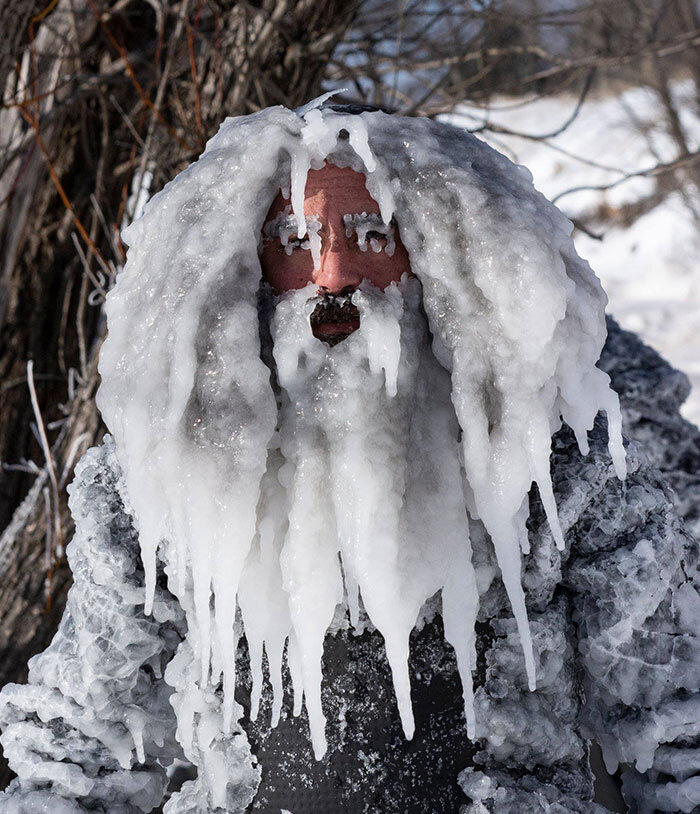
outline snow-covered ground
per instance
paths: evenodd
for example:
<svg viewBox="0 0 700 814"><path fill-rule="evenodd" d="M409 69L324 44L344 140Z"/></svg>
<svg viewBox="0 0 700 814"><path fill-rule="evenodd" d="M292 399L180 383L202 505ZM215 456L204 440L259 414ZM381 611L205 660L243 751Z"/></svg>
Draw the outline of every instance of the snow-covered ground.
<svg viewBox="0 0 700 814"><path fill-rule="evenodd" d="M694 388L683 410L685 416L700 425L700 231L690 206L700 213L700 191L687 187L685 201L680 193L673 194L625 228L594 224L588 228L603 237L601 241L576 230L576 247L600 277L610 299L609 310L624 327L635 331L690 377ZM648 88L630 88L621 93L587 98L574 122L560 134L544 141L503 133L477 132L484 120L506 129L534 136L545 136L560 129L572 116L578 99L568 95L528 101L501 98L488 109L465 105L449 121L468 128L532 172L537 187L551 200L573 187L608 185L632 173L672 160L679 154L665 127L658 97ZM556 203L573 219L607 206L611 210L649 196L656 182L648 178L631 178L608 190L583 190L562 196ZM694 83L680 80L673 88L690 151L697 150L700 143L700 118L693 113Z"/></svg>

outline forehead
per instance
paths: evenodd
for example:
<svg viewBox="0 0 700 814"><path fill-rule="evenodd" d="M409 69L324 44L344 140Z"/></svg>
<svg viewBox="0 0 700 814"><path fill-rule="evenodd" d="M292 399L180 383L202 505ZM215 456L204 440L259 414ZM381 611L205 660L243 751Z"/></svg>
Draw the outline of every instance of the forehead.
<svg viewBox="0 0 700 814"><path fill-rule="evenodd" d="M365 185L365 175L349 168L340 168L327 163L321 170L309 170L305 190L304 213L323 215L333 213L352 214L364 211L368 213L379 212L379 206L369 193ZM269 210L268 218L273 217L291 202L279 193Z"/></svg>

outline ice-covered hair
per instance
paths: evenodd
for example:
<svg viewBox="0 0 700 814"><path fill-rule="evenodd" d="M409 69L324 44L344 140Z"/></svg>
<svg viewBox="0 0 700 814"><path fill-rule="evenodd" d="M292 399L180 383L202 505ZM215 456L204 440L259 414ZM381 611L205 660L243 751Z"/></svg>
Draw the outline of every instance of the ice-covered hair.
<svg viewBox="0 0 700 814"><path fill-rule="evenodd" d="M156 551L160 544L171 584L187 611L191 643L201 659L202 677L223 672L229 718L233 696L234 624L238 581L254 535L259 488L277 416L269 369L261 360L256 299L261 275L258 251L264 217L279 190L289 191L301 234L306 230L302 203L307 172L327 161L361 171L386 223L395 217L414 272L419 277L436 358L451 373L453 406L462 431L463 458L472 516L480 518L492 539L504 583L518 621L530 683L534 687L534 664L521 583L521 552L527 552L527 496L533 482L537 484L555 541L563 547L549 471L551 437L564 420L573 430L584 453L587 433L600 409L608 414L611 456L621 478L625 471L618 400L596 363L605 339L605 296L591 268L574 252L570 222L533 187L530 174L467 132L431 120L313 107L297 113L280 106L225 121L200 158L151 199L142 217L124 232L129 259L106 303L109 333L101 353L98 404L115 439L140 537L148 585L147 612L156 577Z"/></svg>

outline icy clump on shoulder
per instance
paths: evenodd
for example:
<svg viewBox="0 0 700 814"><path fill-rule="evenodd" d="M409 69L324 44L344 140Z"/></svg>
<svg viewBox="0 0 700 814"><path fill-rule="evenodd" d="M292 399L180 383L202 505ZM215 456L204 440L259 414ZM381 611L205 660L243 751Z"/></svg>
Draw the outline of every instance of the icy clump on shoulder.
<svg viewBox="0 0 700 814"><path fill-rule="evenodd" d="M223 701L220 693L210 686L201 687L199 683L199 664L192 651L190 642L185 639L167 668L165 676L167 683L176 689L172 702L177 718L177 737L188 760L197 767L197 778L184 784L183 788L169 800L164 809L167 814L206 814L211 811L245 812L254 798L260 781L260 770L253 758L247 738L238 725L234 725L231 731L224 731L221 726ZM241 712L239 705L235 704L233 711L234 718L239 719Z"/></svg>
<svg viewBox="0 0 700 814"><path fill-rule="evenodd" d="M162 681L163 672L184 632L183 613L176 599L160 588L155 593L152 619L143 615L144 579L137 536L122 497L121 474L109 436L102 447L89 450L76 467L75 481L69 486L70 506L77 528L66 552L74 577L59 630L47 649L30 660L27 685L7 684L0 694L0 721L4 754L19 777L0 799L0 810L31 812L87 810L80 805L62 798L80 798L88 806L100 801L112 811L127 814L150 810L161 801L166 780L163 768L153 759L156 753L164 764L182 752L175 738L175 718L170 702L172 689Z"/></svg>
<svg viewBox="0 0 700 814"><path fill-rule="evenodd" d="M550 438L564 419L575 431L582 451L598 410L608 412L611 451L619 476L624 475L619 408L607 376L595 366L605 338L604 295L590 268L574 252L568 220L534 190L527 175L474 137L436 122L366 113L357 116L315 107L298 116L281 106L226 121L200 158L150 201L142 218L125 231L129 259L106 303L110 334L101 352L99 406L114 436L136 517L147 580L147 611L151 610L157 548L168 564L169 585L184 606L200 690L223 683L222 731L230 732L234 717L236 610L240 607L253 658L253 715L260 692L262 653L266 648L276 689L275 717L281 704L280 664L286 641L298 709L304 692L317 754L323 749L320 697L322 633L344 591L354 617L361 598L374 624L384 632L405 731L412 732L406 638L431 579L441 589L447 636L459 653L468 718L476 593L464 517L464 494L472 517L481 519L490 535L517 623L532 687L534 663L521 580L521 552L527 551L527 493L537 483L555 540L563 546L549 473ZM335 497L315 513L301 508L318 506L312 485L322 483L322 467L313 456L300 456L293 433L286 439L275 432L285 421L285 404L277 405L269 367L262 361L257 304L260 270L258 251L265 216L278 190L289 191L299 240L308 233L302 206L307 173L327 161L363 172L385 225L396 221L422 289L436 359L450 374L450 397L458 423L442 480L461 484L459 454L464 471L464 493L442 520L447 540L459 540L460 567L446 576L440 571L446 546L430 546L439 519L403 500L402 487L380 459L393 435L379 432L374 447L338 414L347 461L357 459L357 448L377 457L374 482L353 484L355 504ZM386 400L401 384L401 365L411 365L393 336L380 325L381 341L372 339L370 364ZM313 338L306 324L303 356L276 342L273 366L291 394L304 370L326 364L326 347ZM385 542L383 567L375 568L363 547L370 528ZM341 357L369 338L373 323L367 314L358 332L332 351ZM391 496L388 507L376 505L380 487ZM334 481L338 489L345 476L339 456ZM393 608L388 599L416 582ZM282 309L275 330L287 340ZM313 450L314 430L301 429ZM358 499L366 491L372 512ZM178 717L193 713L185 704Z"/></svg>
<svg viewBox="0 0 700 814"><path fill-rule="evenodd" d="M592 802L583 801L574 794L567 794L558 789L554 784L544 784L529 774L517 779L504 772L494 771L485 773L468 767L459 776L459 785L472 802L462 808L463 814L564 814L606 814L607 808Z"/></svg>

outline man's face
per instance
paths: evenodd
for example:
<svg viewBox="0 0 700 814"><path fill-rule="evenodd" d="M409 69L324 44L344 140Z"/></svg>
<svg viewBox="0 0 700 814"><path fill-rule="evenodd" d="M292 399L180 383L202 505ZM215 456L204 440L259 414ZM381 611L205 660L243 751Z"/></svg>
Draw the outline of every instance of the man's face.
<svg viewBox="0 0 700 814"><path fill-rule="evenodd" d="M383 290L392 282L398 282L404 273L411 274L409 259L395 224L386 225L382 223L377 202L371 197L365 186L365 176L348 168L339 168L329 164L322 169L309 171L305 191L304 210L310 234L302 239L297 238L296 220L291 212L290 201L279 194L270 208L263 230L263 249L261 259L263 277L277 294L306 287L310 283L317 285L319 294L327 297L330 301L312 314L311 323L314 336L334 345L359 328L359 314L348 298L335 302L334 297L351 294L365 279ZM320 258L315 269L312 251L313 240L318 245L320 238Z"/></svg>

